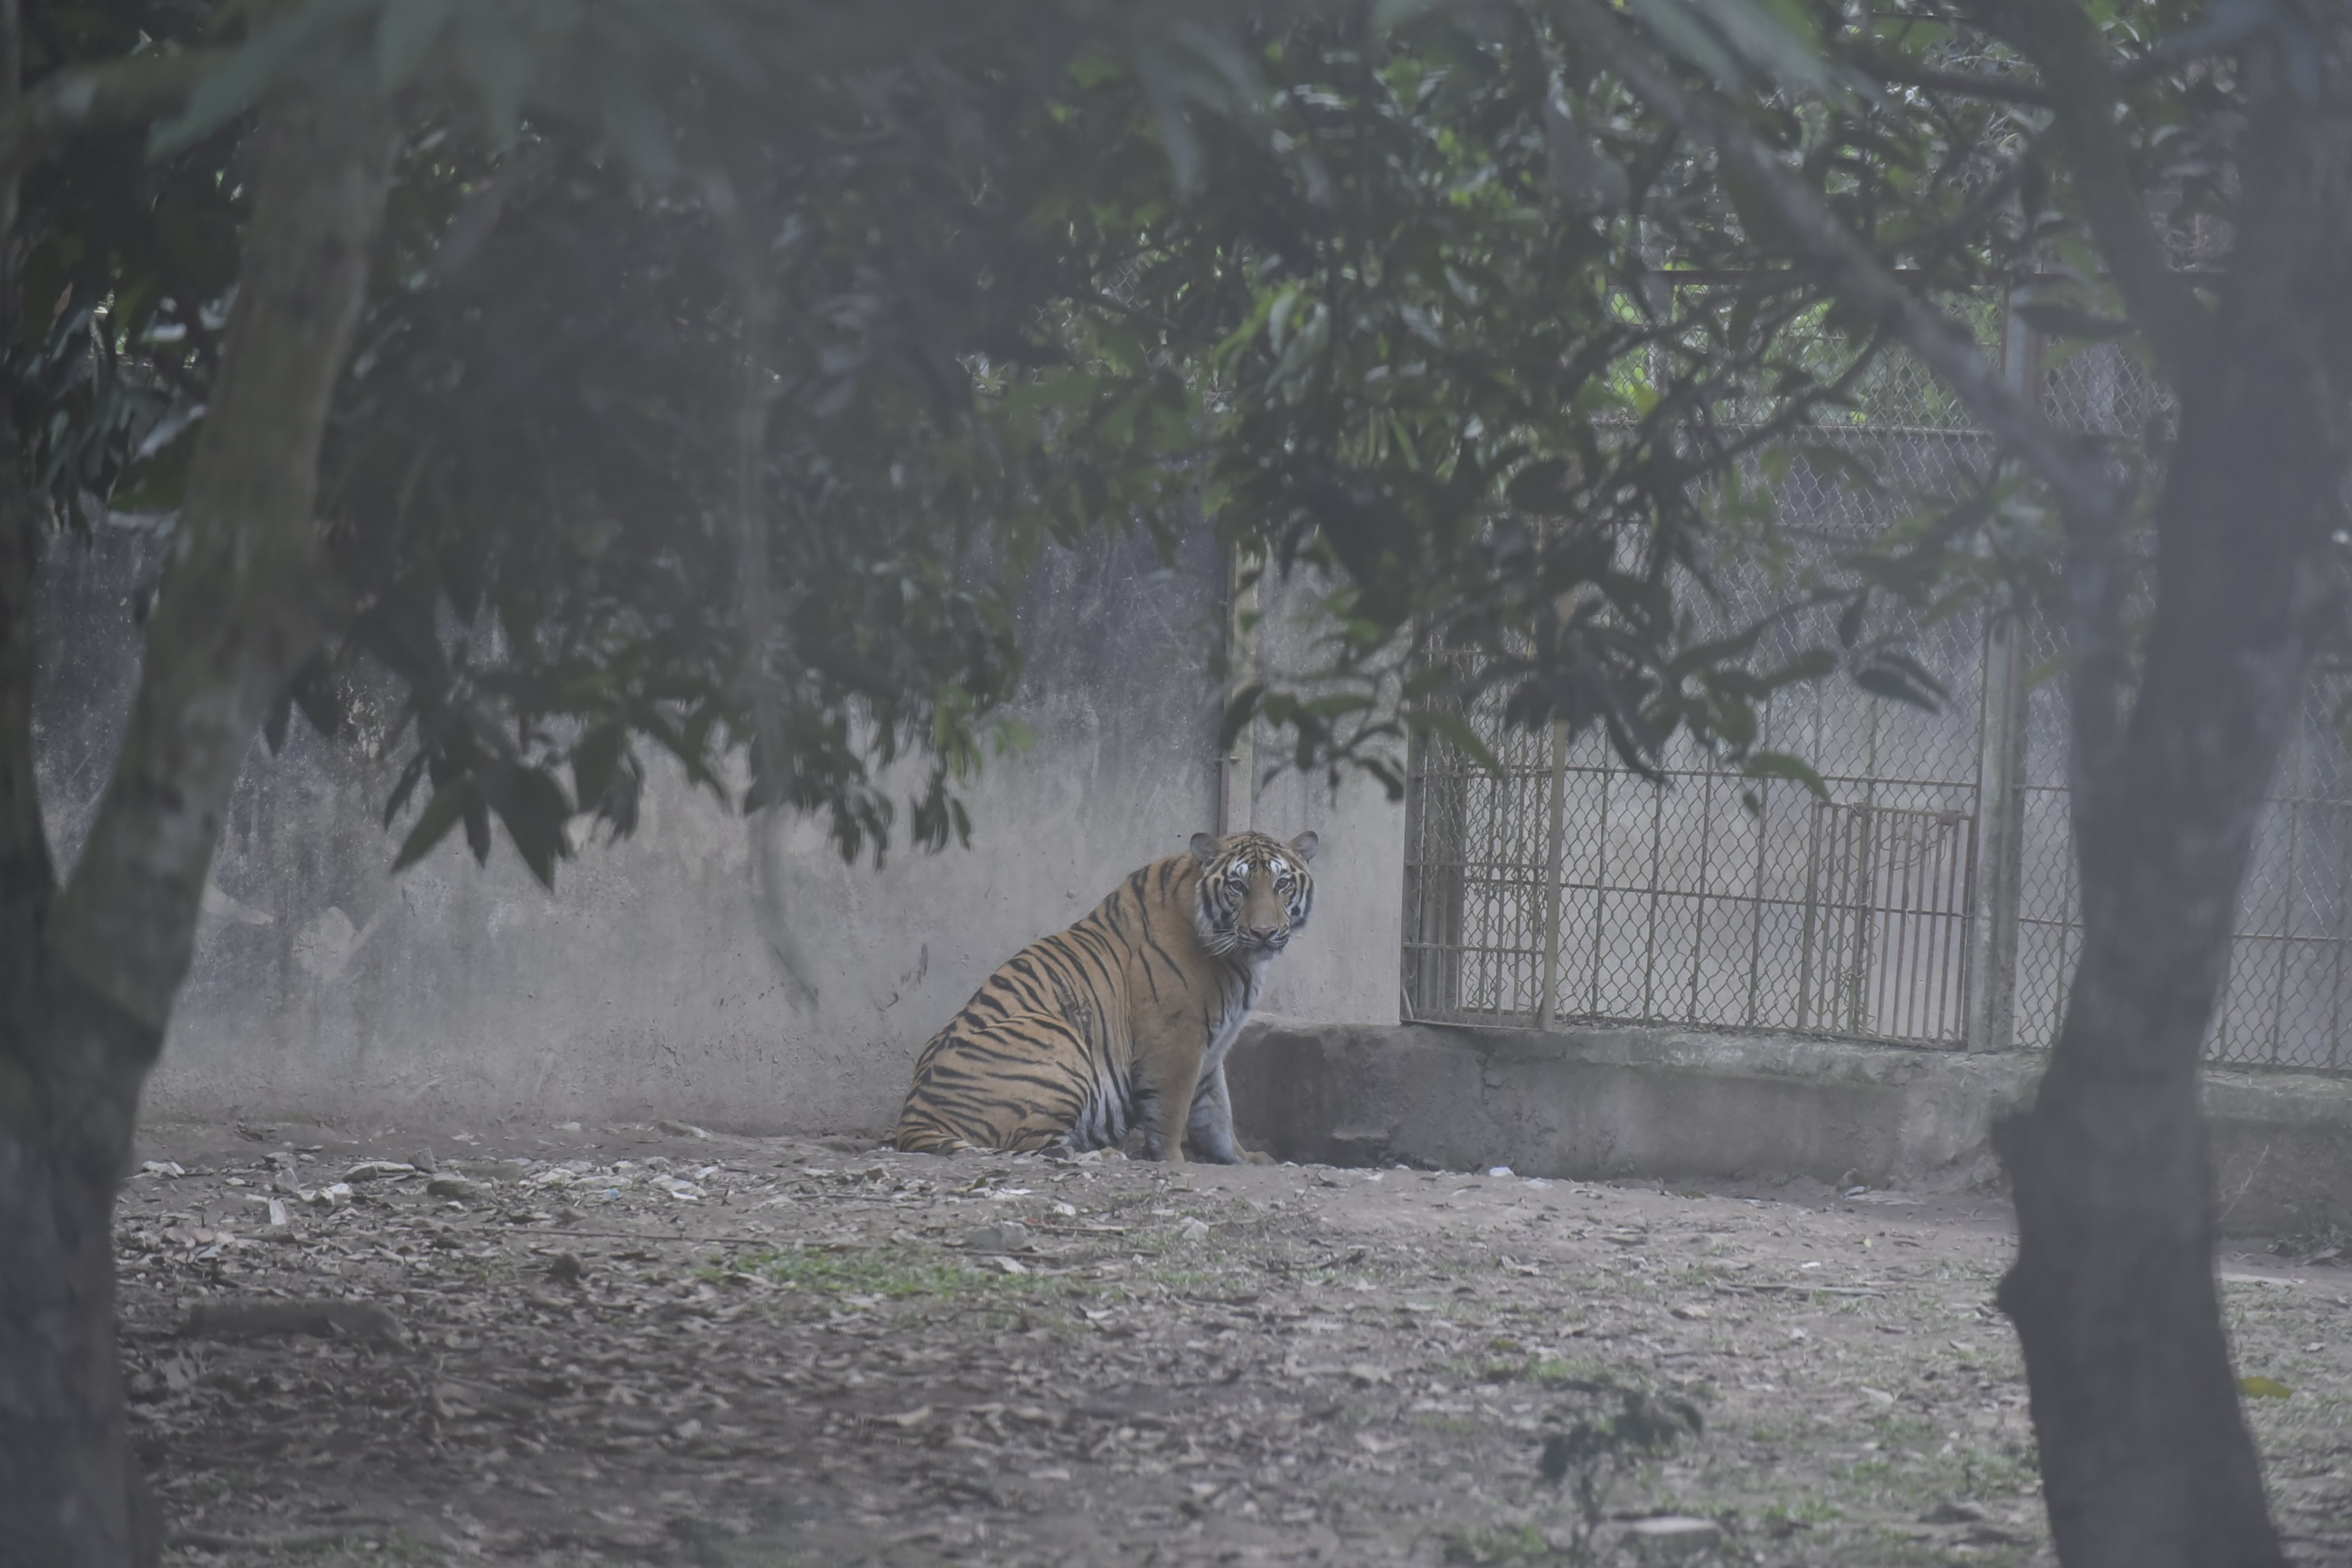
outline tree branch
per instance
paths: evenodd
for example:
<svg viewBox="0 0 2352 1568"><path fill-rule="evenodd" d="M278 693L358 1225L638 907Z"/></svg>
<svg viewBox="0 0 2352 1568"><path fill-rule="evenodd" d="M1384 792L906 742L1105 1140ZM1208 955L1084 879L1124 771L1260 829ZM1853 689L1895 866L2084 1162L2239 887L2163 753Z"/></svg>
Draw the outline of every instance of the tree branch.
<svg viewBox="0 0 2352 1568"><path fill-rule="evenodd" d="M2094 447L2053 426L2029 397L2008 386L1966 328L1905 289L1830 211L1825 202L1723 107L1685 93L1664 71L1633 47L1612 16L1591 0L1566 0L1557 14L1634 93L1677 128L1713 148L1725 165L1749 181L1769 202L1843 299L1880 331L1906 344L1942 379L1986 427L2048 484L2063 507L2092 516L2105 516L2117 503L2116 489Z"/></svg>
<svg viewBox="0 0 2352 1568"><path fill-rule="evenodd" d="M264 108L243 267L223 361L192 461L175 558L148 630L146 658L116 766L79 860L53 910L46 945L63 1003L115 1020L98 1058L52 1064L109 1103L132 1103L190 959L201 895L239 769L268 711L321 635L317 593L316 464L332 391L345 363L385 204L395 134L374 95L334 82L294 82ZM88 1058L88 1039L65 1047Z"/></svg>
<svg viewBox="0 0 2352 1568"><path fill-rule="evenodd" d="M6 401L0 398L0 1039L21 1037L37 994L41 935L55 892L55 876L38 796L31 712L37 665L35 591L39 546L37 510L20 472L21 439ZM21 19L18 0L0 0L0 118L13 113L21 101ZM19 303L13 248L0 254L0 342L14 342ZM0 237L14 231L18 181L0 174Z"/></svg>
<svg viewBox="0 0 2352 1568"><path fill-rule="evenodd" d="M2094 24L2076 4L2038 0L1978 0L1983 25L2032 61L2053 89L2056 130L2073 153L2074 184L2084 213L2133 323L2147 334L2175 386L2193 382L2211 353L2211 318L2177 269L2151 224L2128 150L2112 110L2122 94Z"/></svg>
<svg viewBox="0 0 2352 1568"><path fill-rule="evenodd" d="M204 49L142 54L92 67L69 68L51 76L0 108L0 181L12 182L75 137L89 132L137 127L178 110L196 81L233 55L234 49Z"/></svg>
<svg viewBox="0 0 2352 1568"><path fill-rule="evenodd" d="M1997 76L1986 72L1946 70L1919 65L1903 57L1872 49L1862 49L1851 57L1855 68L1867 75L1917 89L1999 102L2021 103L2044 108L2057 108L2056 93L2038 81Z"/></svg>

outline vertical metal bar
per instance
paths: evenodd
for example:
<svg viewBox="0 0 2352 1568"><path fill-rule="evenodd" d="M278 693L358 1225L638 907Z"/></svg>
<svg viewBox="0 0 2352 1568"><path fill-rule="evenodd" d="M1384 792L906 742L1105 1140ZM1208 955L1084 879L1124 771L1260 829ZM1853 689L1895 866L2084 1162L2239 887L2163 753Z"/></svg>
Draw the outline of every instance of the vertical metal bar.
<svg viewBox="0 0 2352 1568"><path fill-rule="evenodd" d="M1661 784L1652 784L1654 798L1653 841L1650 860L1647 916L1645 925L1641 1016L1645 1021L1655 1017L1654 982L1656 955L1658 914L1662 898L1660 884L1663 837L1663 805L1667 785Z"/></svg>
<svg viewBox="0 0 2352 1568"><path fill-rule="evenodd" d="M1545 942L1542 983L1536 1016L1536 1029L1549 1029L1555 1010L1561 943L1561 900L1563 874L1565 785L1568 727L1564 720L1552 725L1544 919Z"/></svg>
<svg viewBox="0 0 2352 1568"><path fill-rule="evenodd" d="M1228 575L1224 635L1227 663L1226 702L1257 679L1258 572L1253 554L1235 544L1227 551ZM1255 724L1244 726L1220 760L1216 833L1221 837L1246 830L1252 826L1255 783ZM1221 710L1217 720L1222 729L1224 714Z"/></svg>
<svg viewBox="0 0 2352 1568"><path fill-rule="evenodd" d="M1595 905L1593 923L1591 1000L1589 1011L1596 1016L1606 1013L1601 995L1601 978L1604 956L1603 933L1606 928L1606 900L1608 894L1608 859L1610 816L1610 781L1613 772L1605 756L1600 772L1601 794L1599 811L1599 828L1596 840Z"/></svg>
<svg viewBox="0 0 2352 1568"><path fill-rule="evenodd" d="M1745 1022L1750 1027L1758 1026L1761 955L1761 935L1769 874L1769 807L1772 795L1770 781L1759 781L1756 786L1758 808L1756 815L1757 855L1752 889L1750 960L1748 974ZM1763 730L1765 745L1769 747L1777 699L1768 697Z"/></svg>
<svg viewBox="0 0 2352 1568"><path fill-rule="evenodd" d="M1864 806L1858 824L1860 843L1853 882L1858 895L1853 900L1853 942L1851 977L1844 988L1850 1032L1859 1035L1866 1032L1864 1016L1865 998L1864 979L1869 971L1873 921L1870 917L1877 869L1878 814L1874 806ZM1874 705L1873 774L1875 773L1874 717L1878 709Z"/></svg>
<svg viewBox="0 0 2352 1568"><path fill-rule="evenodd" d="M1691 980L1691 999L1685 1016L1686 1021L1696 1022L1699 1016L1704 951L1706 908L1710 879L1713 768L1704 772L1701 824L1701 837Z"/></svg>
<svg viewBox="0 0 2352 1568"><path fill-rule="evenodd" d="M2027 720L2025 625L2013 607L1990 612L1986 621L1977 807L1975 906L1969 922L1965 1036L1969 1051L2006 1051L2015 1043L2015 999L2021 899L2023 784L2026 760ZM2024 301L2020 285L2004 303L2004 376L2013 390L2031 395L2040 344L2015 308Z"/></svg>
<svg viewBox="0 0 2352 1568"><path fill-rule="evenodd" d="M2283 1046L2287 978L2292 957L2294 923L2295 862L2303 800L2294 797L2287 802L2288 835L2283 896L2284 906L2281 930L2277 982L2273 993L2273 1012L2270 1050L2271 1062L2277 1065Z"/></svg>
<svg viewBox="0 0 2352 1568"><path fill-rule="evenodd" d="M1967 927L1973 892L1975 846L1975 819L1973 815L1959 815L1953 823L1954 840L1950 874L1952 896L1947 900L1945 972L1938 1000L1938 1017L1943 1037L1966 1046L1964 1009L1956 1012L1955 1000L1964 1001L1968 992L1969 950L1967 939Z"/></svg>
<svg viewBox="0 0 2352 1568"><path fill-rule="evenodd" d="M1806 885L1801 941L1800 980L1795 1026L1801 1030L1808 1027L1811 1018L1811 995L1821 872L1821 845L1823 817L1834 814L1835 807L1816 803L1811 813L1807 851Z"/></svg>
<svg viewBox="0 0 2352 1568"><path fill-rule="evenodd" d="M1913 819L1907 816L1890 820L1890 828L1900 830L1897 847L1902 857L1899 893L1895 891L1895 868L1888 868L1890 902L1895 905L1885 959L1878 966L1877 1013L1888 1033L1903 1037L1909 972L1916 962L1911 913L1920 900L1915 896L1924 885L1926 841L1914 838Z"/></svg>
<svg viewBox="0 0 2352 1568"><path fill-rule="evenodd" d="M1400 1021L1410 1022L1418 1015L1424 979L1423 959L1427 925L1425 897L1427 855L1423 825L1428 812L1426 742L1420 734L1410 734L1407 742L1405 818L1405 847L1402 875L1402 910L1400 932Z"/></svg>
<svg viewBox="0 0 2352 1568"><path fill-rule="evenodd" d="M2074 866L2074 849L2071 827L2068 832L2067 904L2070 919L2062 931L2061 983L2053 986L2049 1039L2054 1044L2063 1022L2065 1006L2074 964L2079 961L2083 942L2080 918L2080 891Z"/></svg>
<svg viewBox="0 0 2352 1568"><path fill-rule="evenodd" d="M2336 940L2330 944L2336 952L2336 974L2328 982L2328 1068L2343 1068L2343 1040L2345 1037L2345 943L2352 938L2345 938L2345 902L2352 900L2352 820L2345 820L2345 810L2336 808L2336 841L2344 846L2336 872Z"/></svg>
<svg viewBox="0 0 2352 1568"><path fill-rule="evenodd" d="M1953 1010L1953 1000L1948 988L1942 1003L1947 1027L1954 1029L1956 1042L1965 1049L1968 1042L1966 1004L1970 985L1972 945L1969 939L1969 927L1976 900L1975 877L1978 825L1974 813L1960 815L1956 825L1958 835L1954 872L1958 893L1950 906L1953 912L1948 924L1954 947L1954 980L1960 1003L1957 1018Z"/></svg>

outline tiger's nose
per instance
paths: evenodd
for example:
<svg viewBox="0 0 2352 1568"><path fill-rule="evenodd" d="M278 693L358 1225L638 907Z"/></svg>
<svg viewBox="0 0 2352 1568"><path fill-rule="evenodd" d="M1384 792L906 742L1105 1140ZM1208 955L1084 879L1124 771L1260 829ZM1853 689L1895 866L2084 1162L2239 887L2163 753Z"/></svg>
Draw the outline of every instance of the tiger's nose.
<svg viewBox="0 0 2352 1568"><path fill-rule="evenodd" d="M1269 941L1279 934L1282 928L1278 925L1268 926L1252 925L1247 929L1253 939L1262 942Z"/></svg>

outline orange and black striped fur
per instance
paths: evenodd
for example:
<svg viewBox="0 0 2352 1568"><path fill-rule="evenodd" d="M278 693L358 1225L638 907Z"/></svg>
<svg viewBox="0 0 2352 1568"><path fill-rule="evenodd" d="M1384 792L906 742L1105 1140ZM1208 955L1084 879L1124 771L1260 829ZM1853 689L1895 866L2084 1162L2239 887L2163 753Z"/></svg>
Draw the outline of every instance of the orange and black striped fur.
<svg viewBox="0 0 2352 1568"><path fill-rule="evenodd" d="M1307 868L1318 843L1311 831L1287 843L1247 831L1223 838L1194 835L1189 852L1145 866L1074 926L1029 944L990 976L971 1001L923 1048L894 1140L898 1149L915 1152L1086 1150L1117 1145L1139 1125L1148 1158L1182 1161L1187 1142L1196 1159L1234 1164L1246 1158L1234 1141L1223 1059L1257 997L1266 965L1307 922L1314 891Z"/></svg>

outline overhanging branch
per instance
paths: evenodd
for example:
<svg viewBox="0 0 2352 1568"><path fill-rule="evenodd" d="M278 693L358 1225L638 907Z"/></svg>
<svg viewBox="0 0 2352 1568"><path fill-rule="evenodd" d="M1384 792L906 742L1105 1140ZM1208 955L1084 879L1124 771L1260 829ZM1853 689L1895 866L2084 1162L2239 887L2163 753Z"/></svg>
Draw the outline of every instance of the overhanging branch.
<svg viewBox="0 0 2352 1568"><path fill-rule="evenodd" d="M0 116L0 180L12 182L79 134L141 126L179 110L195 82L235 53L225 49L201 49L172 53L142 54L92 67L69 68L51 76L20 96Z"/></svg>
<svg viewBox="0 0 2352 1568"><path fill-rule="evenodd" d="M2072 153L2076 195L2131 320L2148 338L2174 385L2196 380L2210 353L2210 318L2177 269L2152 226L2114 110L2122 91L2093 22L2076 5L2048 0L1984 0L1977 7L1986 26L2033 63L2052 89L2056 131Z"/></svg>
<svg viewBox="0 0 2352 1568"><path fill-rule="evenodd" d="M1905 289L1834 216L1824 202L1725 108L1685 92L1631 43L1613 16L1590 0L1565 0L1558 11L1562 20L1636 95L1685 133L1713 148L1725 165L1748 180L1773 208L1840 296L1880 331L1906 345L1941 378L1983 426L2049 485L2063 507L2090 516L2106 516L2117 502L2116 489L2095 449L2050 425L2028 397L2007 385L1966 328Z"/></svg>

